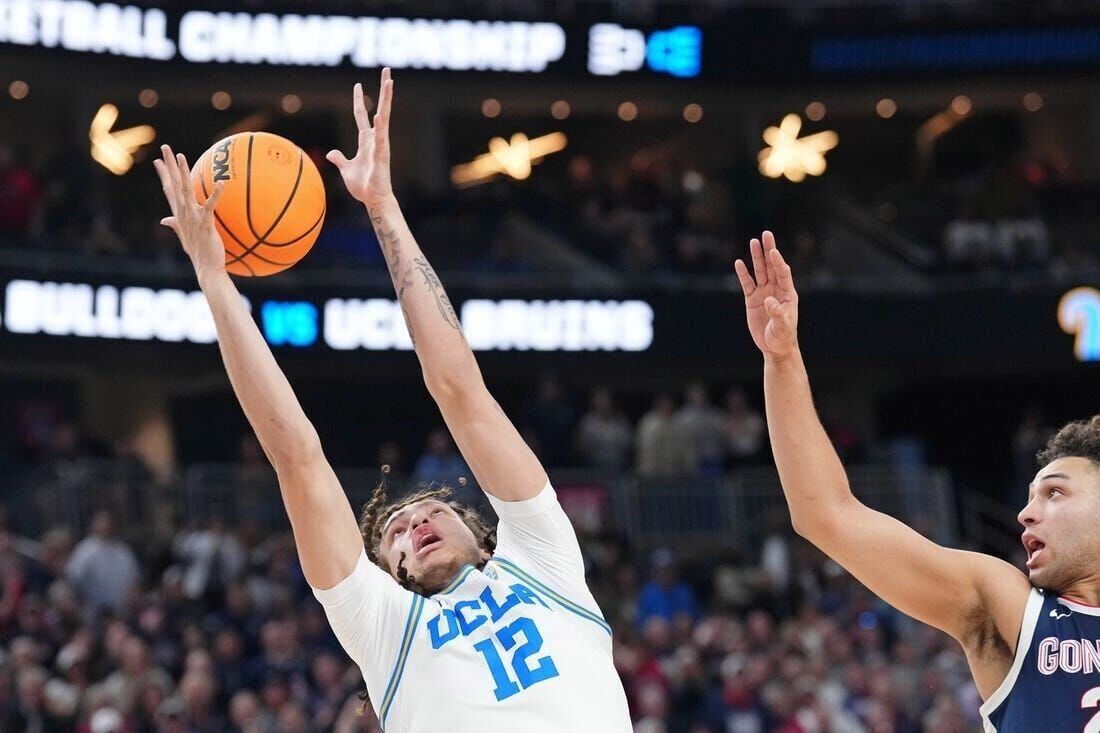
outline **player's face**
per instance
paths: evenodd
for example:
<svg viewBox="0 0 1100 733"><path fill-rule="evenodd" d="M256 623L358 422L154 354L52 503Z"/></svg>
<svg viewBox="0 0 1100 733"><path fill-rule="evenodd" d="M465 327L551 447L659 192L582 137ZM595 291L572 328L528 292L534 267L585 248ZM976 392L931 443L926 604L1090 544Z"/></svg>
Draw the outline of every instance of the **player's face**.
<svg viewBox="0 0 1100 733"><path fill-rule="evenodd" d="M1100 516L1100 468L1084 457L1065 457L1054 461L1039 471L1030 488L1029 501L1018 517L1025 530L1021 538L1028 555L1027 567L1032 585L1062 593L1074 584L1092 577L1100 564L1100 534L1095 530Z"/></svg>
<svg viewBox="0 0 1100 733"><path fill-rule="evenodd" d="M425 590L434 591L445 587L465 564L475 565L488 556L479 546L474 534L450 506L436 500L426 500L404 508L390 517L383 531L380 551L387 559L392 574L396 579L399 563Z"/></svg>

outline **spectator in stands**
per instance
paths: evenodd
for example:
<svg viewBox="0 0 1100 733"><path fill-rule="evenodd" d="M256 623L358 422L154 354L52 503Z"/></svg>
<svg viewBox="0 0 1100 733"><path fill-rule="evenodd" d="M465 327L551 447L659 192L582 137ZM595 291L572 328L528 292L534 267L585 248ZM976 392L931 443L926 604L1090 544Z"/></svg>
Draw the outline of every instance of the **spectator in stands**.
<svg viewBox="0 0 1100 733"><path fill-rule="evenodd" d="M735 466L753 464L764 458L765 444L767 436L766 424L760 412L750 406L744 389L735 386L727 392L725 404L726 409L724 429L726 450L729 464Z"/></svg>
<svg viewBox="0 0 1100 733"><path fill-rule="evenodd" d="M444 483L458 491L460 487L460 479L468 480L470 475L468 468L455 448L448 432L443 428L437 428L428 435L427 444L424 452L416 463L412 477L413 483Z"/></svg>
<svg viewBox="0 0 1100 733"><path fill-rule="evenodd" d="M1093 251L1089 251L1078 240L1071 238L1064 241L1060 252L1050 261L1049 272L1052 277L1061 282L1095 282L1100 279L1100 257L1097 253L1097 246L1093 246Z"/></svg>
<svg viewBox="0 0 1100 733"><path fill-rule="evenodd" d="M224 720L214 705L216 690L214 680L208 671L193 670L185 673L179 683L179 698L185 710L188 733L220 733L225 727Z"/></svg>
<svg viewBox="0 0 1100 733"><path fill-rule="evenodd" d="M631 229L626 237L624 245L620 252L617 265L625 272L638 274L652 272L660 268L664 263L664 257L654 240L652 232L644 226L640 225Z"/></svg>
<svg viewBox="0 0 1100 733"><path fill-rule="evenodd" d="M811 230L802 229L797 231L793 239L793 250L790 265L795 272L799 273L800 281L804 278L810 287L826 287L835 283L836 275L829 267L823 255L817 239Z"/></svg>
<svg viewBox="0 0 1100 733"><path fill-rule="evenodd" d="M233 733L265 733L276 726L270 713L263 708L259 699L255 693L248 691L240 691L233 696L229 703L228 710Z"/></svg>
<svg viewBox="0 0 1100 733"><path fill-rule="evenodd" d="M4 528L0 528L0 635L9 630L16 623L20 603L27 590L27 580L23 561L15 551L13 538L10 532Z"/></svg>
<svg viewBox="0 0 1100 733"><path fill-rule="evenodd" d="M725 421L723 413L711 404L705 386L697 383L688 386L685 392L685 401L676 414L676 420L689 441L695 462L693 474L708 477L714 477L721 474L725 447Z"/></svg>
<svg viewBox="0 0 1100 733"><path fill-rule="evenodd" d="M699 616L699 605L694 591L690 585L680 579L678 562L674 553L666 548L660 548L652 553L650 565L651 571L650 580L642 587L638 601L637 623L640 628L645 628L651 619L658 618L670 624L679 625L687 622L689 627Z"/></svg>
<svg viewBox="0 0 1100 733"><path fill-rule="evenodd" d="M102 707L91 716L88 725L90 733L129 733L124 716L116 709L109 707Z"/></svg>
<svg viewBox="0 0 1100 733"><path fill-rule="evenodd" d="M14 704L0 718L0 731L33 731L37 733L63 733L72 729L72 721L53 714L48 708L45 691L48 675L44 669L38 666L29 666L17 672L15 680L16 684L16 693Z"/></svg>
<svg viewBox="0 0 1100 733"><path fill-rule="evenodd" d="M42 200L42 192L36 177L28 167L19 163L12 149L5 145L0 145L0 244L9 241L16 244L18 239L26 236L35 220Z"/></svg>
<svg viewBox="0 0 1100 733"><path fill-rule="evenodd" d="M335 652L320 652L313 657L310 667L311 692L308 703L312 724L314 730L327 730L333 725L347 696L355 691L355 685L350 685L342 678L345 671L345 666Z"/></svg>
<svg viewBox="0 0 1100 733"><path fill-rule="evenodd" d="M90 534L76 546L66 568L67 577L90 611L95 612L104 609L118 612L122 610L129 595L140 579L139 567L134 553L125 543L116 537L113 519L107 512L100 512L93 517Z"/></svg>
<svg viewBox="0 0 1100 733"><path fill-rule="evenodd" d="M533 433L537 444L534 448L543 464L553 467L571 465L571 440L576 423L576 411L569 402L558 378L552 374L543 374L536 385L534 398L527 403L521 413L520 424L521 430L528 430Z"/></svg>
<svg viewBox="0 0 1100 733"><path fill-rule="evenodd" d="M131 634L124 642L119 662L119 668L105 679L100 690L110 701L113 707L126 714L130 714L144 689L148 685L155 685L166 691L171 689L173 685L172 680L165 671L151 664L147 644L140 638Z"/></svg>
<svg viewBox="0 0 1100 733"><path fill-rule="evenodd" d="M696 462L692 449L690 437L676 418L675 404L671 396L665 394L657 397L653 407L640 421L635 435L636 453L636 472L642 478L657 478L680 477L693 474L696 468Z"/></svg>
<svg viewBox="0 0 1100 733"><path fill-rule="evenodd" d="M403 472L405 465L404 452L401 447L396 441L390 440L386 440L379 444L376 453L375 463L379 466L383 466L388 465L394 472Z"/></svg>
<svg viewBox="0 0 1100 733"><path fill-rule="evenodd" d="M592 392L590 409L582 417L578 427L576 440L578 454L585 465L610 471L621 471L629 465L630 455L633 443L632 426L626 417L616 406L609 389L599 388Z"/></svg>
<svg viewBox="0 0 1100 733"><path fill-rule="evenodd" d="M184 566L184 591L188 597L194 599L209 595L214 604L219 604L228 583L240 574L246 562L244 551L239 542L226 528L224 520L218 515L210 519L207 528L186 533L177 538L174 548L176 557Z"/></svg>
<svg viewBox="0 0 1100 733"><path fill-rule="evenodd" d="M1055 431L1044 418L1042 413L1037 406L1029 406L1024 411L1013 435L1012 446L1013 485L1018 495L1013 497L1011 506L1023 500L1020 505L1026 504L1028 489L1036 469L1035 456L1046 444Z"/></svg>

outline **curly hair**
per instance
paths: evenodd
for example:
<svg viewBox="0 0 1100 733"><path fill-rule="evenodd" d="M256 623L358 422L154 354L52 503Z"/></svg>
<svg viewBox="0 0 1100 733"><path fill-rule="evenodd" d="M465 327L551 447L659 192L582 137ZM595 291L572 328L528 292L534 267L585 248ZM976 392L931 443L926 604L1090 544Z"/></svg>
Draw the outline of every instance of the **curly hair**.
<svg viewBox="0 0 1100 733"><path fill-rule="evenodd" d="M371 498L363 508L359 521L359 526L367 556L374 563L387 572L391 570L387 559L380 554L383 527L390 516L407 506L426 500L438 500L453 509L472 532L481 548L492 554L496 546L496 529L485 521L476 510L451 499L453 492L447 485L421 484L411 494L387 504L387 477L390 472L389 465L382 465L380 479ZM430 595L403 566L406 554L402 553L396 572L399 583L408 590L426 596ZM363 715L370 702L368 691L359 692L359 714ZM460 484L465 485L465 480L460 478Z"/></svg>
<svg viewBox="0 0 1100 733"><path fill-rule="evenodd" d="M1045 448L1038 452L1036 458L1041 468L1058 459L1065 457L1083 457L1100 467L1100 413L1089 419L1068 423L1049 439Z"/></svg>
<svg viewBox="0 0 1100 733"><path fill-rule="evenodd" d="M389 466L383 466L380 479L371 498L363 508L359 522L359 526L368 559L387 572L392 570L387 560L380 552L382 532L388 518L405 507L426 500L440 501L451 508L472 532L479 546L490 554L496 549L496 529L486 522L476 510L452 499L453 493L451 488L444 484L420 484L412 493L387 504L387 477L390 471ZM409 574L403 565L405 556L402 552L396 571L398 581L405 589L427 596L431 594L418 584L415 577ZM460 479L460 484L465 485L465 479Z"/></svg>

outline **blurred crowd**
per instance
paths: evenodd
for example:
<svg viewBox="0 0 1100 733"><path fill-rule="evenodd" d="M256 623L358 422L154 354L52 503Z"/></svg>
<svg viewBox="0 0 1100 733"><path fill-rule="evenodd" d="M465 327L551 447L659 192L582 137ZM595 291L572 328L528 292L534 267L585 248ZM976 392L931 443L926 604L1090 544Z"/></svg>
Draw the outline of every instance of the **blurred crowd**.
<svg viewBox="0 0 1100 733"><path fill-rule="evenodd" d="M768 458L768 440L765 420L757 407L750 403L742 387L730 387L719 404L714 404L705 385L697 383L686 386L682 400L668 392L651 396L649 405L636 420L617 401L613 391L603 386L591 391L586 408L581 410L555 375L546 374L537 383L530 398L513 416L519 431L546 466L582 468L611 477L629 473L644 479L691 478L716 478L738 467L760 465ZM445 429L439 428L428 433L422 454L408 463L403 448L390 440L381 444L376 460L411 475L414 481L445 480L452 485L470 473Z"/></svg>
<svg viewBox="0 0 1100 733"><path fill-rule="evenodd" d="M108 514L95 515L84 538L57 527L36 538L21 537L15 527L0 527L0 727L7 731L106 733L298 733L308 731L380 731L369 705L360 710L361 677L338 645L305 582L288 533L262 537L246 522L230 526L215 518L179 533L165 546L134 546L127 542ZM666 548L640 556L610 529L582 535L590 584L615 633L615 662L628 693L638 733L949 733L975 729L978 699L961 652L951 640L901 616L871 596L837 566L785 531L771 531L757 552L744 547L716 556L681 558Z"/></svg>
<svg viewBox="0 0 1100 733"><path fill-rule="evenodd" d="M647 397L635 420L618 402L614 391L603 386L592 390L583 410L555 376L548 373L539 379L526 403L513 415L519 431L546 466L576 467L619 475L627 472L642 479L715 478L741 467L770 464L770 451L765 417L743 388L734 384L715 401L707 384L688 383L681 396L666 391ZM378 461L409 471L417 482L445 476L452 483L469 472L444 429L435 430L427 437L425 450L413 464L405 466L400 447L388 441L378 451ZM827 432L844 460L859 460L866 455L865 439L859 428L827 399L823 399L822 418Z"/></svg>
<svg viewBox="0 0 1100 733"><path fill-rule="evenodd" d="M579 153L559 165L540 167L540 176L522 185L504 180L472 189L430 194L414 186L400 192L411 225L440 270L516 274L566 268L604 267L618 274L660 278L668 275L725 274L748 236L775 222L798 222L798 230L781 231L793 266L805 284L834 284L842 267L830 247L829 196L842 192L893 235L908 238L928 251L927 273L982 275L1022 272L1069 280L1100 271L1100 250L1089 203L1096 193L1059 166L1023 163L977 165L961 174L948 170L927 180L898 178L896 169L854 177L838 171L829 191L809 186L785 189L781 197L749 169L701 170L686 163L672 146L649 145L622 159L597 160ZM0 245L177 262L183 258L173 236L148 213L164 207L146 169L118 180L99 170L79 151L63 149L34 161L0 144ZM347 196L319 150L309 150L324 172L331 205L319 242L306 266L334 265L384 268L364 213ZM549 255L533 244L531 232L504 228L506 218L519 213L537 226Z"/></svg>

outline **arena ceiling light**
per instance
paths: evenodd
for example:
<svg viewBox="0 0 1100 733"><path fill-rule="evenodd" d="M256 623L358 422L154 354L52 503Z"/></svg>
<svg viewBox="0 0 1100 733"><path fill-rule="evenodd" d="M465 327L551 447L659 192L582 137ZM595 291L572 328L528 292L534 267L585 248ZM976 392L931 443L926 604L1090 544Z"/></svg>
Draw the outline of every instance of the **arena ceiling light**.
<svg viewBox="0 0 1100 733"><path fill-rule="evenodd" d="M505 174L517 180L527 179L531 174L532 166L551 154L563 150L567 144L567 137L562 132L554 132L531 140L523 133L514 133L509 141L501 137L496 137L489 141L489 152L479 156L469 163L458 165L452 168L451 175L452 182L458 187L467 187L487 182L499 174Z"/></svg>
<svg viewBox="0 0 1100 733"><path fill-rule="evenodd" d="M758 158L760 172L770 178L778 178L782 176L793 182L802 182L807 175L820 176L826 169L825 153L837 146L839 139L835 131L825 131L799 138L803 122L797 114L787 114L778 127L768 127L763 134L763 139L770 146L760 151Z"/></svg>
<svg viewBox="0 0 1100 733"><path fill-rule="evenodd" d="M123 175L129 171L133 164L133 154L143 146L153 141L156 135L155 129L149 125L142 125L115 131L110 131L119 116L118 108L111 104L105 104L100 107L91 123L89 131L92 158L109 171L116 175Z"/></svg>

